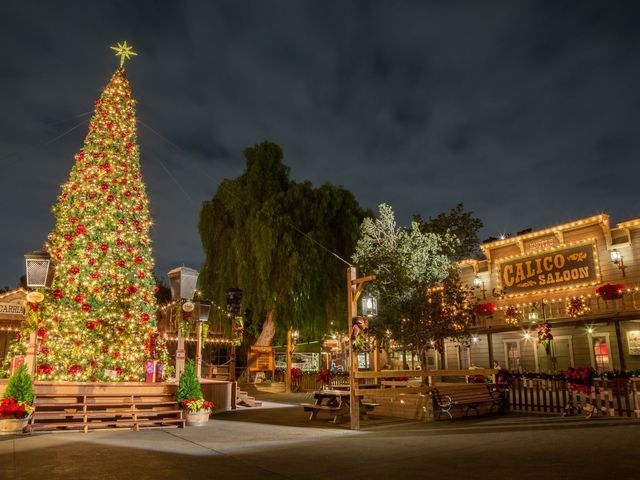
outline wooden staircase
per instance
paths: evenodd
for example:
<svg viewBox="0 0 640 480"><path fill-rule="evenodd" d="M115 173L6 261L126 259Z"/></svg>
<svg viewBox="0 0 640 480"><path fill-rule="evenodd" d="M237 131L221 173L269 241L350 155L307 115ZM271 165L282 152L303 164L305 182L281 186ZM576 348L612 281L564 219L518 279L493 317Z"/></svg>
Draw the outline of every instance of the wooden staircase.
<svg viewBox="0 0 640 480"><path fill-rule="evenodd" d="M35 411L27 428L33 431L79 431L88 432L89 430L126 428L136 430L147 428L185 427L185 421L182 412L171 393L162 393L150 392L146 394L103 393L42 393L37 395L34 401Z"/></svg>
<svg viewBox="0 0 640 480"><path fill-rule="evenodd" d="M258 407L262 406L262 402L249 395L249 393L240 389L239 386L236 391L237 392L236 399L236 404L248 407Z"/></svg>

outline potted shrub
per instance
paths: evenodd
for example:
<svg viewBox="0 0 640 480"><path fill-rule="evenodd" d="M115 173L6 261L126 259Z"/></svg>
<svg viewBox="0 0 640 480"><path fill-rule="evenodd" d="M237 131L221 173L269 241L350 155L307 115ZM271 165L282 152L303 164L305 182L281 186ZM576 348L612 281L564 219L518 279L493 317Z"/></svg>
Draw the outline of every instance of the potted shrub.
<svg viewBox="0 0 640 480"><path fill-rule="evenodd" d="M33 389L32 380L26 369L26 365L22 364L9 379L6 390L0 403L0 434L5 435L21 433L27 425L30 417L34 410L33 405L34 396Z"/></svg>
<svg viewBox="0 0 640 480"><path fill-rule="evenodd" d="M186 424L192 426L201 426L207 423L213 407L213 403L204 399L200 386L200 384L195 372L195 366L193 360L188 360L181 376L176 394L176 400L185 413L186 420Z"/></svg>

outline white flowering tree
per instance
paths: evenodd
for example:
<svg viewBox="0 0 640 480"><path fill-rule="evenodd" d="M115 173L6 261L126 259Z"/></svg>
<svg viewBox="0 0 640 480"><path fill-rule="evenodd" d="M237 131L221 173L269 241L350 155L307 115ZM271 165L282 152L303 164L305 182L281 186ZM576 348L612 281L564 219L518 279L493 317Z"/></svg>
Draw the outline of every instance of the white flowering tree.
<svg viewBox="0 0 640 480"><path fill-rule="evenodd" d="M393 210L389 205L380 204L378 218L366 218L361 225L361 236L352 259L362 274L376 274L376 281L372 283L370 288L379 300L379 317L370 323L371 333L381 339L390 332L393 337L401 341L406 348L420 354L423 364L426 368L426 353L429 348L441 348L444 338L459 338L467 336L472 317L469 302L469 292L461 286L457 270L446 255L457 242L456 237L448 233L441 234L421 232L419 223L413 221L409 228L402 228L397 225Z"/></svg>

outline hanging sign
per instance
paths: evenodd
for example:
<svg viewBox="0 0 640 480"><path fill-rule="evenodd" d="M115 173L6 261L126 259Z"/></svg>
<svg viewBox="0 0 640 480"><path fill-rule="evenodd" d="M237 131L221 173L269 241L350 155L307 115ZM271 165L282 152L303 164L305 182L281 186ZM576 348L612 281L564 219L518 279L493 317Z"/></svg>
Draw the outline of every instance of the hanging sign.
<svg viewBox="0 0 640 480"><path fill-rule="evenodd" d="M555 290L573 287L593 285L600 282L595 243L594 241L588 241L568 247L550 249L535 255L525 255L498 261L497 267L499 288L504 290L507 295L517 295L525 293L532 293L539 290Z"/></svg>
<svg viewBox="0 0 640 480"><path fill-rule="evenodd" d="M0 314L4 314L25 315L25 306L21 303L0 303Z"/></svg>

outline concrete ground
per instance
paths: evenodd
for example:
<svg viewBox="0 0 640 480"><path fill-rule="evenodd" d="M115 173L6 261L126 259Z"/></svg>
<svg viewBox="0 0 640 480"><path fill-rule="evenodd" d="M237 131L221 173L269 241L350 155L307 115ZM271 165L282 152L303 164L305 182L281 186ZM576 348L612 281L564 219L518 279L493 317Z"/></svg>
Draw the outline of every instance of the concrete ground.
<svg viewBox="0 0 640 480"><path fill-rule="evenodd" d="M43 433L0 438L0 479L199 479L321 479L325 480L354 479L529 479L544 480L567 479L640 479L640 421L602 418L522 416L518 415L493 416L429 423L380 418L362 422L362 430L353 433L347 425L333 425L324 420L309 421L298 403L310 400L310 394L263 395L264 407L216 414L206 427L179 429L77 433Z"/></svg>

